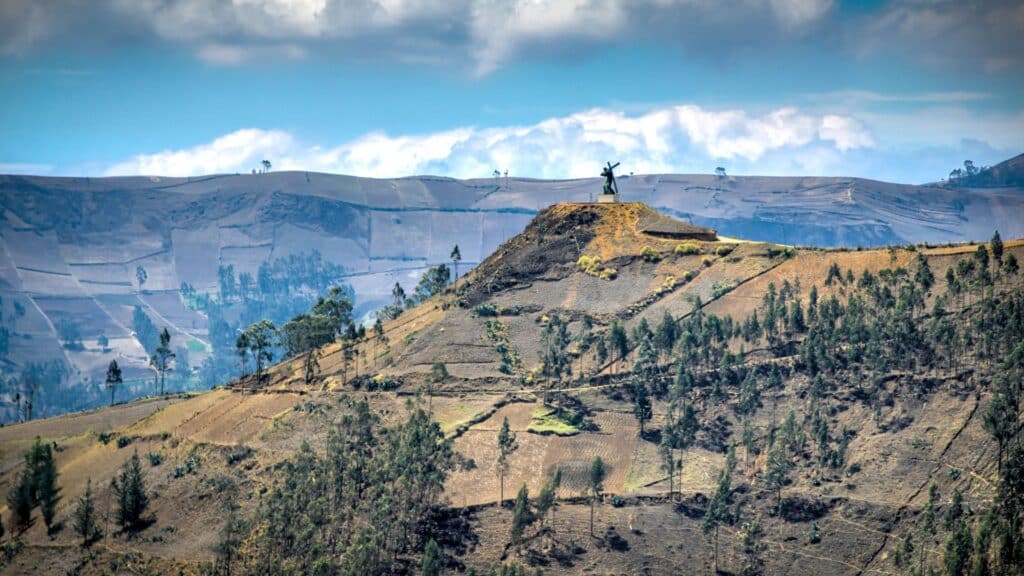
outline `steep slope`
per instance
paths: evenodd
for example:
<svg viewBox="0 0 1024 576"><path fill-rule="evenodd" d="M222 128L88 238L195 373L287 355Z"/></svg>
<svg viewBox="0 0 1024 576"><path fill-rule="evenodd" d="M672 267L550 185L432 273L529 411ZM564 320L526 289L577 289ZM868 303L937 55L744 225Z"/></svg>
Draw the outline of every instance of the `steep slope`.
<svg viewBox="0 0 1024 576"><path fill-rule="evenodd" d="M1020 274L991 262L990 295L960 283L978 246L856 251L796 249L755 242L709 240L709 230L690 230L697 238L665 238L646 205L563 204L550 207L447 292L405 312L353 348L331 343L319 352L320 375L307 385L300 357L278 363L259 386L250 377L213 393L148 401L0 429L0 489L10 489L22 451L37 434L56 445L64 497L57 516L67 524L87 478L92 478L101 510L110 503L109 476L132 452L160 454L163 463L146 466L154 497L155 523L132 540L116 535L97 544L91 558L80 559L67 528L49 539L39 522L24 537L29 546L4 569L13 574L76 570L89 574L133 562L158 573L199 571L199 562L212 561L224 515L218 512L228 481L239 488L242 513L251 517L302 442L323 452L327 434L356 398L366 398L385 423L402 420L414 395L430 391L429 408L465 464L450 473L444 486L451 513L463 519L460 546L446 548L451 567L484 569L510 559L536 564L550 574L707 573L716 548L701 526L731 445L737 448L730 507L739 511L741 521L723 524L717 536L721 568L738 573L745 561L741 524L759 519L770 552L760 555L768 574L896 574L893 556L908 533L919 551L940 550L949 532L941 524L955 491L976 511L988 509L998 482L996 445L983 429L980 416L1004 351L1021 340L1023 294ZM499 493L495 436L505 418L518 437L504 480L506 498L524 483L534 496L556 467L564 470L553 533L530 527L524 545L509 545L510 511L494 505ZM697 421L692 441L674 451L682 465L670 482L658 444L690 406ZM585 493L589 466L596 455L606 464L605 503L596 505L596 538L591 537ZM777 514L777 489L765 480L771 437L785 438L790 465ZM656 329L668 315L680 331L675 347L644 357L643 324ZM564 322L569 340L557 345L571 370L555 377L543 370L542 355ZM771 332L764 327L768 294L781 300L786 319L799 302L804 326L788 319ZM927 335L944 318L958 339L980 322L972 345L951 348ZM635 370L654 401L644 435L634 414ZM604 338L620 322L629 338L624 357L613 348L601 359L594 335ZM926 261L939 280L917 291L920 263ZM1024 258L1024 241L1006 242L1004 261ZM898 331L892 340L855 340L877 328ZM429 376L436 361L445 362L450 376L436 383ZM919 529L929 506L937 516L935 534ZM833 318L836 341L818 341L829 322ZM996 323L983 310L1011 311ZM947 267L955 270L952 285L941 279ZM755 310L763 328L749 328ZM812 288L819 304L811 317ZM937 566L938 554L921 560ZM929 504L932 483L939 496Z"/></svg>

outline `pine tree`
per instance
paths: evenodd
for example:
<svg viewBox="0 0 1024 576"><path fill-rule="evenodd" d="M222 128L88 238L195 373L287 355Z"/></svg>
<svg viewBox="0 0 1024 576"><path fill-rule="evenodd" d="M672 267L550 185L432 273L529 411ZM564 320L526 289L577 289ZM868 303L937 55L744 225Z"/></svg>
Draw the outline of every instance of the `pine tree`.
<svg viewBox="0 0 1024 576"><path fill-rule="evenodd" d="M764 531L758 518L752 520L743 524L741 532L742 536L742 550L744 557L744 563L741 572L741 576L757 576L763 573L764 566L764 562L761 556L766 547L761 541L764 535Z"/></svg>
<svg viewBox="0 0 1024 576"><path fill-rule="evenodd" d="M554 505L555 501L555 494L554 477L551 477L542 487L535 502L536 512L536 516L540 521L542 529L543 527L545 518Z"/></svg>
<svg viewBox="0 0 1024 576"><path fill-rule="evenodd" d="M454 281L457 285L458 277L458 263L462 260L462 256L458 245L456 244L452 250L450 256L453 263L454 277Z"/></svg>
<svg viewBox="0 0 1024 576"><path fill-rule="evenodd" d="M154 353L150 359L150 364L157 373L159 381L159 395L163 395L165 388L165 379L166 373L172 370L171 361L177 356L172 351L170 347L171 336L165 326L159 337L159 344Z"/></svg>
<svg viewBox="0 0 1024 576"><path fill-rule="evenodd" d="M669 415L666 415L666 422L661 431L661 439L658 447L660 456L662 460L661 468L668 473L669 491L668 493L670 501L673 499L673 484L675 469L674 449L675 433L670 421Z"/></svg>
<svg viewBox="0 0 1024 576"><path fill-rule="evenodd" d="M530 506L528 490L525 482L518 491L513 510L513 515L511 525L511 540L514 545L518 545L522 540L523 534L527 526L533 522L534 518Z"/></svg>
<svg viewBox="0 0 1024 576"><path fill-rule="evenodd" d="M111 398L110 404L114 405L116 389L123 383L122 372L116 360L111 360L106 375L106 387L110 390Z"/></svg>
<svg viewBox="0 0 1024 576"><path fill-rule="evenodd" d="M99 526L96 515L95 504L93 498L91 487L91 478L88 478L85 492L78 502L78 506L73 515L74 527L77 534L82 537L83 542L82 545L86 547L102 536L102 531Z"/></svg>
<svg viewBox="0 0 1024 576"><path fill-rule="evenodd" d="M963 520L959 520L955 530L947 542L945 551L944 562L948 576L962 576L970 565L970 557L973 545L971 532L969 527Z"/></svg>
<svg viewBox="0 0 1024 576"><path fill-rule="evenodd" d="M440 576L443 564L443 560L439 546L432 537L426 544L421 561L420 576Z"/></svg>
<svg viewBox="0 0 1024 576"><path fill-rule="evenodd" d="M608 347L615 356L616 361L620 361L625 358L629 351L628 337L624 327L619 321L614 320L610 329L608 338L609 342Z"/></svg>
<svg viewBox="0 0 1024 576"><path fill-rule="evenodd" d="M990 247L993 258L996 262L1001 264L1003 259L1004 247L1001 237L998 231L995 231L990 241Z"/></svg>
<svg viewBox="0 0 1024 576"><path fill-rule="evenodd" d="M30 470L24 470L18 476L13 489L7 496L8 507L12 513L12 526L15 530L22 531L26 530L30 526L31 520L31 513L34 506L33 497L33 477Z"/></svg>
<svg viewBox="0 0 1024 576"><path fill-rule="evenodd" d="M511 455L518 447L515 433L511 431L507 417L504 419L497 438L499 453L497 463L500 485L499 506L503 504L503 493L504 479L509 467L509 459Z"/></svg>
<svg viewBox="0 0 1024 576"><path fill-rule="evenodd" d="M646 384L637 377L634 384L634 414L638 421L640 428L640 434L643 438L645 430L645 422L651 419L652 413L651 401L648 395Z"/></svg>
<svg viewBox="0 0 1024 576"><path fill-rule="evenodd" d="M140 459L136 451L130 459L123 464L119 476L111 480L111 485L118 502L117 522L123 531L132 531L140 528L143 522L143 517L149 505L149 497L145 484L145 478Z"/></svg>
<svg viewBox="0 0 1024 576"><path fill-rule="evenodd" d="M720 474L717 488L705 511L705 515L702 524L702 530L706 537L713 531L715 543L714 554L714 570L717 575L719 571L718 563L719 529L721 524L730 520L730 515L728 507L732 494L731 482L735 464L735 447L730 447L725 469Z"/></svg>
<svg viewBox="0 0 1024 576"><path fill-rule="evenodd" d="M777 492L777 508L781 513L781 493L782 487L788 483L788 477L789 473L792 468L792 464L789 460L781 437L769 450L765 467L764 477L767 485Z"/></svg>
<svg viewBox="0 0 1024 576"><path fill-rule="evenodd" d="M60 499L60 489L57 485L58 472L50 445L46 443L39 452L35 464L35 490L43 517L48 533L52 531L57 504Z"/></svg>

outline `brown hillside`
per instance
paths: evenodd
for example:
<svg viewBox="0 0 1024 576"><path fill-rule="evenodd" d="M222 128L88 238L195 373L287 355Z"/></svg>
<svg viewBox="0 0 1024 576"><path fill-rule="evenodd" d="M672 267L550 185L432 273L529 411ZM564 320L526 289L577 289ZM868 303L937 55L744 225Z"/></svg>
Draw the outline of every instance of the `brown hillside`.
<svg viewBox="0 0 1024 576"><path fill-rule="evenodd" d="M991 505L998 481L995 446L982 427L981 409L988 400L995 361L954 366L938 361L876 374L860 362L837 370L823 392L810 392L815 380L800 370L802 333L747 341L732 332L724 344L735 363L697 358L688 367L700 378L724 381L717 394L711 384L696 386L687 400L701 423L693 444L675 453L683 463L671 493L657 443L671 406L667 394L655 394L647 435L641 436L633 410L631 371L638 354L632 343L626 357L600 359L577 339L587 319L602 337L619 321L630 334L645 321L653 328L667 315L678 321L730 317L739 324L761 306L765 293L790 285L795 300L806 303L813 286L821 302L833 296L842 302L864 291L844 275L887 277L903 267L913 275L920 254L937 277L918 317L923 326L937 299L945 297L956 321L976 318L971 296L952 298L942 274L978 249L976 245L849 251L793 249L766 243L708 240L715 232L668 219L643 204L560 204L547 209L451 289L385 324L386 341L370 333L348 363L339 342L321 349L319 379L306 385L299 359L287 359L273 366L260 386L249 380L199 395L145 400L90 412L0 428L0 492L8 492L20 467L21 453L37 435L54 444L63 492L57 519L66 526L49 538L39 518L22 539L28 546L2 569L7 574L140 572L199 574L202 562L212 562L224 517L221 506L226 485L237 485L243 514L253 515L279 470L304 442L322 452L329 431L355 398L366 398L385 423L403 419L411 402L426 403L466 465L451 473L445 483L448 506L464 515L472 537L464 550L447 550L452 568L484 570L511 558L543 568L545 574L711 574L713 542L702 533L702 517L725 463L727 446L736 446L735 501L744 521L759 517L765 532L767 574L897 574L891 557L905 533L915 534L933 482L941 496L939 518L956 489L976 511ZM155 523L131 539L109 532L87 557L69 528L76 501L90 477L102 512L111 506L110 477L135 450L143 457L153 496ZM520 444L512 455L504 489L507 499L524 483L534 496L557 466L564 470L553 540L531 528L525 546L509 547L510 511L494 506L499 494L495 435L506 417ZM806 433L807 455L792 455L793 471L781 494L789 507L781 517L773 512L776 494L764 481L765 442L789 410ZM544 331L556 316L568 324L571 374L556 383L543 378L539 369ZM760 406L747 416L739 416L740 387L727 379L730 371L783 369L783 387L762 391ZM835 469L815 463L812 415L822 413L833 436L850 430L843 464ZM582 498L589 464L598 455L608 466L604 502L596 506L597 539L589 536L589 508ZM740 524L720 527L720 567L738 574L742 565ZM993 298L1021 297L1021 275L1005 273L992 285ZM936 567L947 535L941 527L917 543ZM674 379L677 363L666 352L659 356L660 375L645 384L653 389ZM553 387L556 404L583 414L581 425L557 419L545 399ZM423 398L432 364L444 361L451 376ZM1007 253L1024 260L1024 241L1006 242ZM845 278L824 284L833 263ZM751 429L755 451L744 448L744 427ZM812 523L818 527L821 542L808 541ZM147 455L159 454L162 462L151 466ZM390 389L368 391L376 383Z"/></svg>

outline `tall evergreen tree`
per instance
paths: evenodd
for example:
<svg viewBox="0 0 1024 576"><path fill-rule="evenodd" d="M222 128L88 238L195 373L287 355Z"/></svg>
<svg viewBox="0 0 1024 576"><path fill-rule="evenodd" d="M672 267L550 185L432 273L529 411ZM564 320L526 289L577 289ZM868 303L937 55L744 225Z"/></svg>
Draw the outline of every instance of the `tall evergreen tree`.
<svg viewBox="0 0 1024 576"><path fill-rule="evenodd" d="M171 362L176 356L170 347L171 337L167 328L165 327L159 336L159 344L150 359L150 364L157 373L159 388L159 395L163 395L165 390L165 379L166 373L172 370Z"/></svg>
<svg viewBox="0 0 1024 576"><path fill-rule="evenodd" d="M516 434L511 431L507 417L505 417L498 434L497 441L499 452L497 463L497 468L499 476L500 491L499 498L499 506L504 503L503 493L504 479L509 467L509 460L511 455L518 447L516 440Z"/></svg>
<svg viewBox="0 0 1024 576"><path fill-rule="evenodd" d="M1000 235L997 229L994 233L990 241L990 248L993 258L997 263L1002 264L1004 251L1004 246Z"/></svg>
<svg viewBox="0 0 1024 576"><path fill-rule="evenodd" d="M122 465L119 475L111 480L111 486L118 502L117 523L120 528L125 531L133 531L141 527L144 521L144 517L149 505L149 496L146 486L145 477L138 453L134 452L130 459Z"/></svg>
<svg viewBox="0 0 1024 576"><path fill-rule="evenodd" d="M431 538L425 546L421 561L420 576L440 576L443 565L443 558L439 547L435 539Z"/></svg>
<svg viewBox="0 0 1024 576"><path fill-rule="evenodd" d="M615 356L616 360L620 361L625 358L629 351L628 337L622 324L618 320L614 320L610 329L608 337L609 343L608 347Z"/></svg>
<svg viewBox="0 0 1024 576"><path fill-rule="evenodd" d="M454 283L457 284L458 278L458 268L459 262L463 259L458 245L456 244L453 248L450 255L453 265L454 279Z"/></svg>
<svg viewBox="0 0 1024 576"><path fill-rule="evenodd" d="M110 390L111 398L111 405L114 405L116 390L123 382L122 372L116 360L111 360L106 375L106 387Z"/></svg>
<svg viewBox="0 0 1024 576"><path fill-rule="evenodd" d="M102 536L102 531L99 525L92 493L91 484L91 478L88 478L85 493L79 498L78 505L73 516L73 526L76 532L82 539L82 545L87 547Z"/></svg>
<svg viewBox="0 0 1024 576"><path fill-rule="evenodd" d="M639 424L641 438L645 433L645 423L651 419L652 415L652 410L651 401L649 397L646 384L641 379L635 379L634 386L634 414Z"/></svg>
<svg viewBox="0 0 1024 576"><path fill-rule="evenodd" d="M35 469L35 488L39 504L47 531L51 532L53 528L53 522L60 497L61 490L57 484L58 472L50 444L44 444L38 454Z"/></svg>
<svg viewBox="0 0 1024 576"><path fill-rule="evenodd" d="M714 573L719 573L718 559L719 555L719 530L722 523L730 522L729 502L732 497L732 476L735 466L735 449L731 446L726 462L726 466L720 474L715 494L708 503L702 523L702 530L706 537L714 531Z"/></svg>
<svg viewBox="0 0 1024 576"><path fill-rule="evenodd" d="M13 489L8 493L7 500L8 507L11 512L12 529L23 531L30 527L32 510L34 506L33 497L33 477L31 471L26 469L21 472L16 478Z"/></svg>
<svg viewBox="0 0 1024 576"><path fill-rule="evenodd" d="M528 489L524 482L517 494L514 505L510 532L512 544L517 545L521 543L526 528L533 522L534 518L530 505Z"/></svg>

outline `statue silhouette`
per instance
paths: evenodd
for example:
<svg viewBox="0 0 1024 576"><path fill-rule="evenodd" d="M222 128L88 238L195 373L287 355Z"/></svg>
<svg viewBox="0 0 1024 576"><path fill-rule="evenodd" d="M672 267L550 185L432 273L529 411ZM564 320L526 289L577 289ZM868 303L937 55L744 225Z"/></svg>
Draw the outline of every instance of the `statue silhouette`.
<svg viewBox="0 0 1024 576"><path fill-rule="evenodd" d="M613 171L620 163L616 162L613 166L609 161L606 167L603 168L601 176L605 178L605 182L603 188L603 194L611 194L618 195L617 185Z"/></svg>

